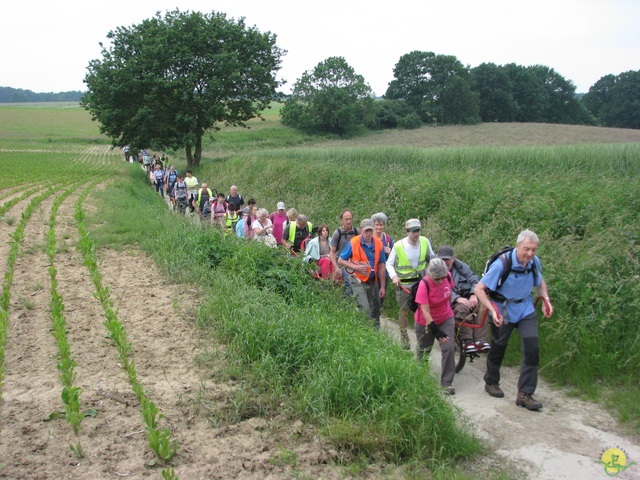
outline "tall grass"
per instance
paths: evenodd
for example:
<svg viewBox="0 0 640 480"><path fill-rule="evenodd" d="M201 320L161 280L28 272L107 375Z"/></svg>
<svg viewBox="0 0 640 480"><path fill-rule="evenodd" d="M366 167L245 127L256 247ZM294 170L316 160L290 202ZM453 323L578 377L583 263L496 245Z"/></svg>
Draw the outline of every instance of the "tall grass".
<svg viewBox="0 0 640 480"><path fill-rule="evenodd" d="M458 420L458 415L425 365L419 364L389 338L370 327L367 320L350 302L343 299L339 290L314 281L303 264L256 242L246 242L224 237L217 231L202 228L189 220L168 212L157 195L147 188L139 189L139 176L136 172L131 180L120 182L105 200L109 206L100 215L111 228L95 227L93 238L107 240L110 228L130 229L125 235L138 235L140 245L149 251L167 272L184 280L197 281L205 299L199 310L199 322L228 345L228 361L232 372L252 379L253 390L276 400L262 407L268 410L283 402L296 414L322 427L327 435L347 453L396 461L414 458L437 463L472 454L478 450L478 443ZM122 203L129 207L129 217L141 219L134 225L116 215ZM153 222L144 221L152 212L155 217Z"/></svg>
<svg viewBox="0 0 640 480"><path fill-rule="evenodd" d="M245 197L255 196L259 205L272 210L280 200L306 214L314 224L325 222L335 229L340 211L347 206L354 211L356 221L382 210L390 217L387 230L399 239L405 219L417 217L422 220L425 233L435 246L446 244L454 246L458 257L469 263L479 274L490 254L507 244L513 244L519 231L527 227L537 232L542 241L539 252L556 311L553 319L540 321L542 375L592 397L608 399L622 417L640 428L640 397L635 386L640 380L640 318L637 314L640 295L640 144L610 144L546 147L423 149L394 147L380 148L290 149L240 155L205 163L195 174L219 190L236 183ZM509 350L511 364L520 361L517 347Z"/></svg>

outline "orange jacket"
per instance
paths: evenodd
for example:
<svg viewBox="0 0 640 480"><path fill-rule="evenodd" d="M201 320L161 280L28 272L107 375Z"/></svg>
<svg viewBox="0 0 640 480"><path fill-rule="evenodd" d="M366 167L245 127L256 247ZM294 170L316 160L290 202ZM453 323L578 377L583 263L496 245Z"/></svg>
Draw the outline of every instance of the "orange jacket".
<svg viewBox="0 0 640 480"><path fill-rule="evenodd" d="M351 261L355 263L365 263L369 264L369 261L365 251L362 247L361 240L361 235L357 235L350 240L351 243L352 253ZM375 255L374 256L374 266L373 268L376 281L377 281L377 269L380 259L380 255L383 248L382 240L374 236L373 238ZM370 267L365 275L356 271L355 274L358 279L364 282L369 280L371 268Z"/></svg>

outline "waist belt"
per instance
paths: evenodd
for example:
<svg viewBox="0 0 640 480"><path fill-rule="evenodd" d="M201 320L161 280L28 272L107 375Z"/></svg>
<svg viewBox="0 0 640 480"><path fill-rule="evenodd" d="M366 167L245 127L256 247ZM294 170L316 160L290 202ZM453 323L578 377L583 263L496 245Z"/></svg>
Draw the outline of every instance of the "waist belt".
<svg viewBox="0 0 640 480"><path fill-rule="evenodd" d="M527 300L528 298L529 297L515 300L506 300L508 304L509 303L518 304L523 302Z"/></svg>
<svg viewBox="0 0 640 480"><path fill-rule="evenodd" d="M403 279L402 278L401 283L413 283L418 281L422 279L419 278L414 278L410 279Z"/></svg>

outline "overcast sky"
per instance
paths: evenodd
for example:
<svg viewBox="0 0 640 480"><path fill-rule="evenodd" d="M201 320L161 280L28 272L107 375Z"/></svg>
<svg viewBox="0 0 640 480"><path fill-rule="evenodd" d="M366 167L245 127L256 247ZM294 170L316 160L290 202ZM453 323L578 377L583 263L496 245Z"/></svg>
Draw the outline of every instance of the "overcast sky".
<svg viewBox="0 0 640 480"><path fill-rule="evenodd" d="M385 2L353 0L114 0L100 2L72 0L43 1L39 0L4 1L0 26L0 85L40 92L86 90L83 81L89 60L100 58L99 42L105 42L107 33L119 26L130 26L161 12L178 8L182 11L223 12L234 18L245 17L247 24L277 34L279 46L287 51L278 77L289 81L282 91L287 91L302 73L330 56L342 56L367 82L378 96L384 94L393 76L393 68L403 54L418 50L456 56L463 64L473 67L485 62L499 64L515 63L525 66L539 64L551 67L577 87L577 92L584 93L604 75L640 69L640 0L398 0Z"/></svg>

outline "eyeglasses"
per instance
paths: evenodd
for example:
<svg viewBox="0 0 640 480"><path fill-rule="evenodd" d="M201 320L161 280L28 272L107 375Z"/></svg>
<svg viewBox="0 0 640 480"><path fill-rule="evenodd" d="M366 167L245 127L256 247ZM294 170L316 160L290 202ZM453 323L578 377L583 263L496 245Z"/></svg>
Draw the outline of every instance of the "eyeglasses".
<svg viewBox="0 0 640 480"><path fill-rule="evenodd" d="M422 230L420 229L410 229L406 231L409 233L415 232L419 232Z"/></svg>

